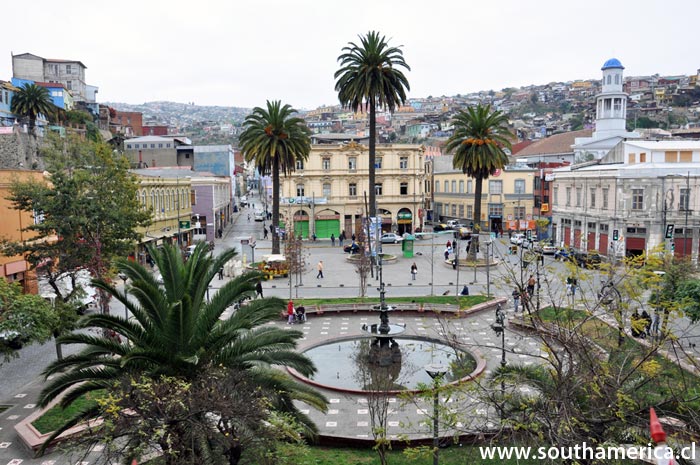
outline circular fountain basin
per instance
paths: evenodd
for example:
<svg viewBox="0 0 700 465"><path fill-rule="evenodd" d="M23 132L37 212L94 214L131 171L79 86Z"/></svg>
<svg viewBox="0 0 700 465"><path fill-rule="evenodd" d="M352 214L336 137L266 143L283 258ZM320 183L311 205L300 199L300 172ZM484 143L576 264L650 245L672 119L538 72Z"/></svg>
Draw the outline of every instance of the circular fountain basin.
<svg viewBox="0 0 700 465"><path fill-rule="evenodd" d="M452 382L474 378L484 369L485 362L469 352L459 351L437 340L419 337L405 336L392 338L399 345L401 352L401 362L385 367L376 366L367 361L367 356L371 346L377 335L368 333L370 337L338 339L311 347L302 352L312 360L317 368L317 373L308 378L291 369L292 374L304 381L320 387L344 392L361 393L379 389L391 393L420 390L426 386L432 385L432 379L425 370L426 365L438 363L451 368L445 376L445 382ZM404 328L399 326L403 332Z"/></svg>

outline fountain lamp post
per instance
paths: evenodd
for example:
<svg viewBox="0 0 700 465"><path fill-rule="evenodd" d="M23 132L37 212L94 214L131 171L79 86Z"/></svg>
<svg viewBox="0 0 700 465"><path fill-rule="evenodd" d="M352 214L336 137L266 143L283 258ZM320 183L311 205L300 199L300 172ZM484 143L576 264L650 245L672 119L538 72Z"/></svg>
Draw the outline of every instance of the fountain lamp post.
<svg viewBox="0 0 700 465"><path fill-rule="evenodd" d="M440 381L448 371L446 366L439 364L433 364L423 367L427 373L434 381L433 386L433 465L439 465L439 429L438 417L439 399L439 385Z"/></svg>

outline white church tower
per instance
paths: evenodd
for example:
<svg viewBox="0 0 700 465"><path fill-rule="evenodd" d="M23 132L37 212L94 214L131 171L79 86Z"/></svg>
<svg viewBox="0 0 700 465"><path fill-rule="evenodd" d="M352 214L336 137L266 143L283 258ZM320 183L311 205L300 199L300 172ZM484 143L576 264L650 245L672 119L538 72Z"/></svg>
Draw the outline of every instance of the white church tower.
<svg viewBox="0 0 700 465"><path fill-rule="evenodd" d="M626 116L627 94L623 92L623 80L622 76L624 68L618 59L612 58L605 62L602 68L602 92L596 96L597 104L595 133L593 135L594 138L603 138L607 136L619 135L626 132Z"/></svg>
<svg viewBox="0 0 700 465"><path fill-rule="evenodd" d="M596 112L595 129L591 137L581 138L576 138L573 147L575 158L575 163L594 158L603 158L621 139L632 139L641 137L637 132L626 132L627 94L623 92L623 73L624 67L618 59L612 57L602 65L602 80L601 91L596 97Z"/></svg>

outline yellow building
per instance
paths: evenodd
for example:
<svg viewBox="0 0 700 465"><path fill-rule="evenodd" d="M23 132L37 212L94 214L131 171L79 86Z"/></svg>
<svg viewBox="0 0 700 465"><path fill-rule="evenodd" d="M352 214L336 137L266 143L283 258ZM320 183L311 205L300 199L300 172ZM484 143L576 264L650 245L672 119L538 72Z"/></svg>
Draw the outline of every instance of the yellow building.
<svg viewBox="0 0 700 465"><path fill-rule="evenodd" d="M525 166L507 166L504 170L500 170L494 175L483 181L482 188L480 225L482 230L499 231L534 229L534 219L531 213L534 206L533 187L536 170ZM469 225L475 222L473 217L475 180L453 168L453 155L445 155L433 158L431 179L434 222L445 222L451 219L455 219L464 224Z"/></svg>
<svg viewBox="0 0 700 465"><path fill-rule="evenodd" d="M191 224L192 212L191 199L192 195L191 170L165 169L152 169L148 174L143 174L144 170L137 170L137 178L139 183L138 196L140 202L152 215L152 223L147 227L142 227L137 230L143 236L137 247L139 262L144 263L146 244L151 243L157 246L167 243L178 243L183 246L191 243L191 232L195 225Z"/></svg>
<svg viewBox="0 0 700 465"><path fill-rule="evenodd" d="M366 216L365 194L369 192L369 155L367 146L353 142L345 144L325 144L313 145L307 163L298 163L295 171L288 177L281 177L280 196L280 212L284 220L293 217L297 234L307 237L313 234L321 238L328 237L332 234L336 237L344 230L349 238L352 233L357 234L362 226L362 218ZM424 148L419 145L393 144L377 144L376 159L376 174L377 212L382 218L383 231L412 232L422 225L424 195Z"/></svg>
<svg viewBox="0 0 700 465"><path fill-rule="evenodd" d="M31 239L37 235L22 230L38 220L31 213L15 210L12 204L7 198L10 193L10 187L14 181L44 180L43 172L20 170L0 170L0 218L0 239L14 241L25 241ZM0 277L5 279L9 282L18 282L23 288L24 292L37 293L37 283L35 271L30 270L30 264L21 256L8 257L0 254Z"/></svg>

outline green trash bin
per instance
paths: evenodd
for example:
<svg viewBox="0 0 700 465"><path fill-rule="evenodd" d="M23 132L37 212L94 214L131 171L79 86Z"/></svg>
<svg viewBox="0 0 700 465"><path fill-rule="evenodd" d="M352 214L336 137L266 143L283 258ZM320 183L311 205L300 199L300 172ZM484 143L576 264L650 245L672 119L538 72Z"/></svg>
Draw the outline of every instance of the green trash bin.
<svg viewBox="0 0 700 465"><path fill-rule="evenodd" d="M411 235L407 235L402 242L402 249L404 258L413 258L414 256L413 248L415 239L415 236Z"/></svg>

